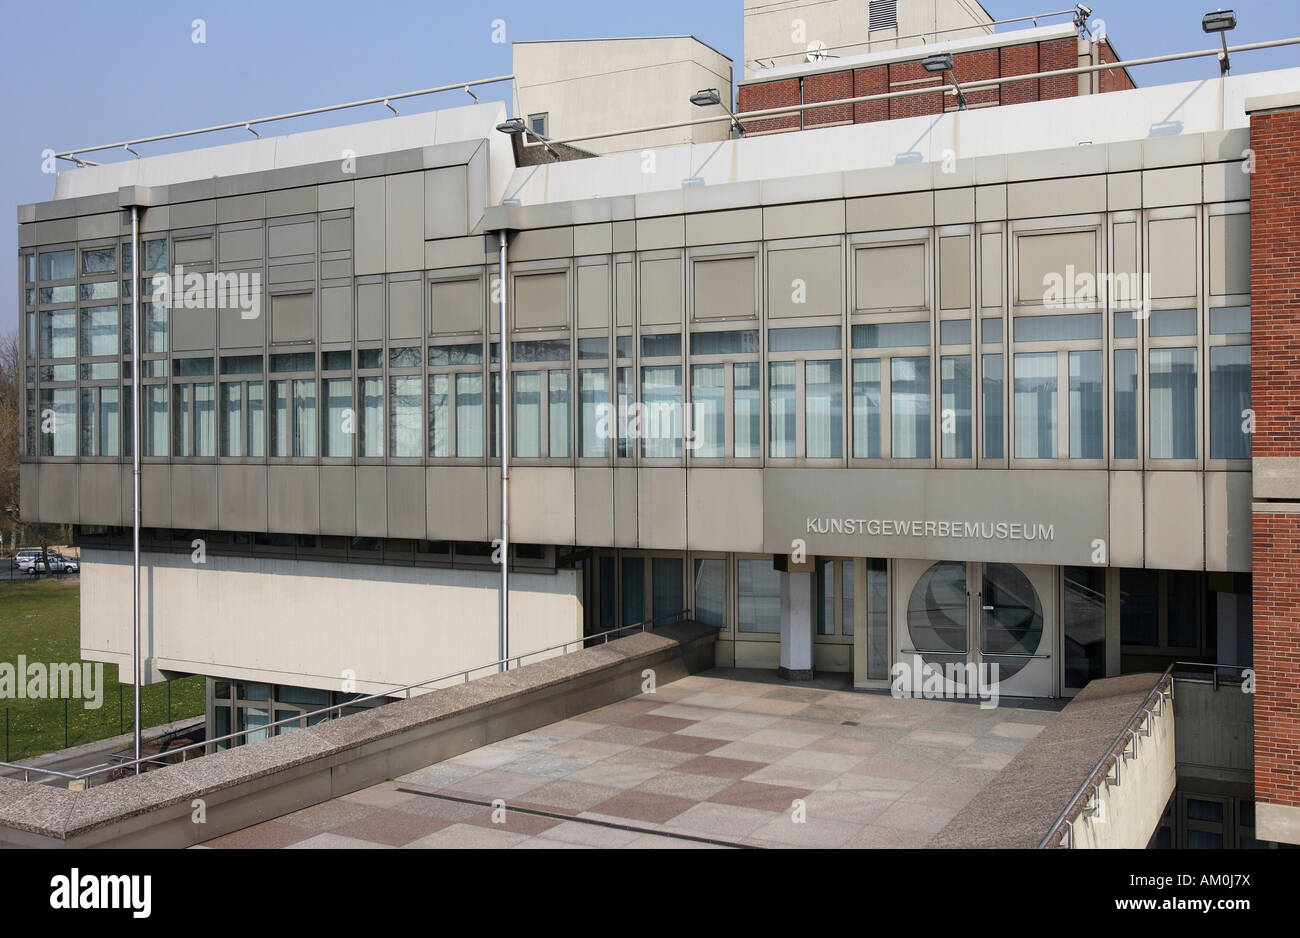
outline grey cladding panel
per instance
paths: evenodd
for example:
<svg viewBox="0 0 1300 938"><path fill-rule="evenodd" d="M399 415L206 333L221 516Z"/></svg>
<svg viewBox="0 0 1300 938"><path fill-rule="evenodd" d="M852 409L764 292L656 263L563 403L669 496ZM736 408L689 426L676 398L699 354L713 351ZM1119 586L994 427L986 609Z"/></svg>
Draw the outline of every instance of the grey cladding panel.
<svg viewBox="0 0 1300 938"><path fill-rule="evenodd" d="M352 340L352 286L337 286L321 288L321 342L339 342Z"/></svg>
<svg viewBox="0 0 1300 938"><path fill-rule="evenodd" d="M480 278L430 283L430 294L432 321L431 332L436 333L447 333L477 331L482 329L483 309L482 282Z"/></svg>
<svg viewBox="0 0 1300 938"><path fill-rule="evenodd" d="M301 293L273 296L271 300L272 342L278 343L310 340L314 338L314 293Z"/></svg>
<svg viewBox="0 0 1300 938"><path fill-rule="evenodd" d="M321 244L321 252L326 253L348 251L352 249L353 224L351 218L330 218L321 220L320 240Z"/></svg>
<svg viewBox="0 0 1300 938"><path fill-rule="evenodd" d="M607 264L579 266L577 271L578 283L578 328L608 328L610 323L610 301L609 268Z"/></svg>
<svg viewBox="0 0 1300 938"><path fill-rule="evenodd" d="M682 318L681 301L681 261L678 257L658 260L644 261L640 264L640 321L645 325L673 324L680 323Z"/></svg>
<svg viewBox="0 0 1300 938"><path fill-rule="evenodd" d="M383 285L378 282L357 285L357 339L362 340L371 340L384 338L384 306Z"/></svg>
<svg viewBox="0 0 1300 938"><path fill-rule="evenodd" d="M355 180L355 196L354 219L355 242L354 260L356 273L360 275L384 272L385 266L385 180L381 178Z"/></svg>
<svg viewBox="0 0 1300 938"><path fill-rule="evenodd" d="M425 203L424 238L429 239L464 236L468 234L467 219L467 172L463 165L430 170L425 173Z"/></svg>
<svg viewBox="0 0 1300 938"><path fill-rule="evenodd" d="M314 222L301 222L292 224L270 225L269 232L270 256L275 257L285 257L312 254L316 254L316 228Z"/></svg>
<svg viewBox="0 0 1300 938"><path fill-rule="evenodd" d="M818 247L770 251L768 255L769 285L768 301L770 316L777 317L839 315L842 304L842 255L840 246Z"/></svg>
<svg viewBox="0 0 1300 938"><path fill-rule="evenodd" d="M389 321L388 336L393 339L407 339L423 336L423 315L421 297L421 280L407 280L389 283Z"/></svg>
<svg viewBox="0 0 1300 938"><path fill-rule="evenodd" d="M756 259L752 257L701 259L694 262L694 318L699 319L730 317L751 317L757 315L757 299L755 293L755 273Z"/></svg>
<svg viewBox="0 0 1300 938"><path fill-rule="evenodd" d="M514 278L515 305L514 314L514 328L561 327L568 324L567 274L561 271L532 274L516 274Z"/></svg>
<svg viewBox="0 0 1300 938"><path fill-rule="evenodd" d="M224 265L238 262L261 259L263 255L263 231L261 227L221 231L219 235L219 261Z"/></svg>
<svg viewBox="0 0 1300 938"><path fill-rule="evenodd" d="M407 173L386 178L384 238L385 250L384 266L387 271L411 271L424 268L424 173Z"/></svg>

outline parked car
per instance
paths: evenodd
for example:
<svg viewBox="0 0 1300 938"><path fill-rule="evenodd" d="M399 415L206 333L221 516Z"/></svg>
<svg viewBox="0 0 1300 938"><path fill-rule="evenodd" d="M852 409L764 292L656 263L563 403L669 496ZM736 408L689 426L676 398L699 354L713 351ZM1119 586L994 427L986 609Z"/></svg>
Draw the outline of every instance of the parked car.
<svg viewBox="0 0 1300 938"><path fill-rule="evenodd" d="M68 573L79 573L79 563L75 560L66 557L51 550L48 555L49 565L49 572L61 574ZM46 563L38 556L28 571L34 575L38 575L46 572Z"/></svg>
<svg viewBox="0 0 1300 938"><path fill-rule="evenodd" d="M33 564L41 560L42 552L40 549L24 549L17 552L12 559L12 564L19 569L25 571L30 570Z"/></svg>

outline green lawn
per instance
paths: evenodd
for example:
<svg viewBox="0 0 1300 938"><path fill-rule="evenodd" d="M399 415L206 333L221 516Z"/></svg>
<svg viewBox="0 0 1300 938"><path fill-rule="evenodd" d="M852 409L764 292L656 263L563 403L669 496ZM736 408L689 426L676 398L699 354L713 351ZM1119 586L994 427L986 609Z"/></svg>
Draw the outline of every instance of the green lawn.
<svg viewBox="0 0 1300 938"><path fill-rule="evenodd" d="M87 711L82 700L44 699L0 699L0 760L16 761L132 731L132 687L118 684L117 665L104 665L102 708ZM19 654L26 656L27 663L79 662L79 582L77 576L64 579L44 578L34 581L0 579L0 661L17 667ZM204 677L195 676L142 688L142 722L145 728L204 713Z"/></svg>

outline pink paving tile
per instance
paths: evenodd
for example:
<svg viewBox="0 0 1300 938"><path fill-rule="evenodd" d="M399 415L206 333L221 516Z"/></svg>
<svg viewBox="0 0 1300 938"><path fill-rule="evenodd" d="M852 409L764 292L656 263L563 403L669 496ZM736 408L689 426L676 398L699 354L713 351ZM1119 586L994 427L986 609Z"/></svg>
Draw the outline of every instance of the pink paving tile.
<svg viewBox="0 0 1300 938"><path fill-rule="evenodd" d="M629 790L587 809L591 813L662 824L694 806L695 801L641 790Z"/></svg>
<svg viewBox="0 0 1300 938"><path fill-rule="evenodd" d="M271 820L205 842L205 846L214 848L251 849L279 849L304 840L315 835L318 831L298 827L281 821Z"/></svg>
<svg viewBox="0 0 1300 938"><path fill-rule="evenodd" d="M738 781L733 784L710 796L707 800L717 803L773 811L791 811L794 800L806 798L811 792L806 789L744 781Z"/></svg>
<svg viewBox="0 0 1300 938"><path fill-rule="evenodd" d="M696 754L701 755L728 744L727 741L710 737L686 736L674 733L669 734L645 744L644 748Z"/></svg>
<svg viewBox="0 0 1300 938"><path fill-rule="evenodd" d="M692 725L700 721L672 717L643 714L623 721L621 725L636 729L654 730L664 733L673 733Z"/></svg>
<svg viewBox="0 0 1300 938"><path fill-rule="evenodd" d="M451 825L451 821L389 809L381 809L365 818L352 821L333 829L331 833L347 837L395 846L401 846Z"/></svg>
<svg viewBox="0 0 1300 938"><path fill-rule="evenodd" d="M701 755L673 767L673 770L698 774L739 779L766 767L763 763Z"/></svg>

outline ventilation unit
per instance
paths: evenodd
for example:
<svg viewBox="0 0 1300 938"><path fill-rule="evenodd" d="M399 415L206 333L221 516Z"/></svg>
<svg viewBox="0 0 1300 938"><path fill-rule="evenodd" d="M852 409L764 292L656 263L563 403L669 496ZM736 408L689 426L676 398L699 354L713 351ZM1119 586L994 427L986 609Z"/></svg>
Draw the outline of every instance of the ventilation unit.
<svg viewBox="0 0 1300 938"><path fill-rule="evenodd" d="M894 29L898 28L897 13L898 0L870 0L868 7L868 27L870 32L881 29Z"/></svg>

